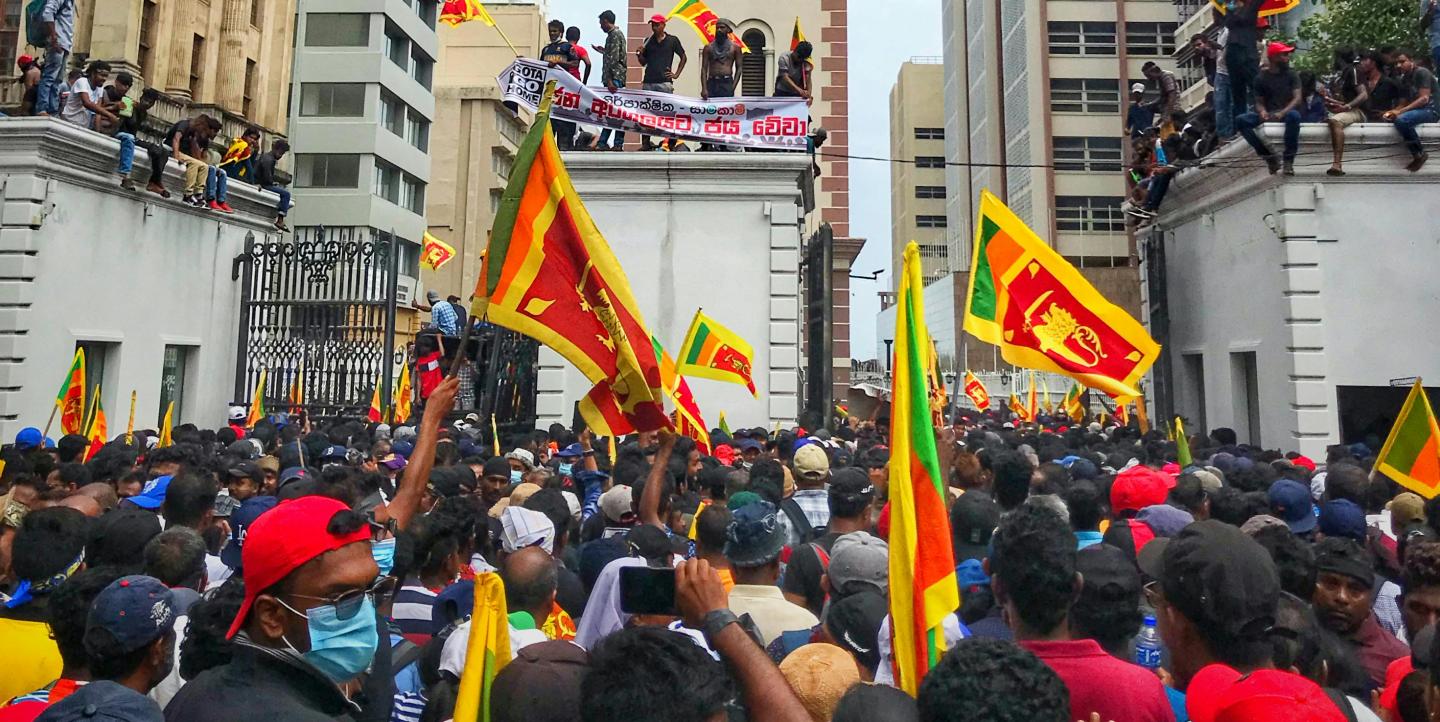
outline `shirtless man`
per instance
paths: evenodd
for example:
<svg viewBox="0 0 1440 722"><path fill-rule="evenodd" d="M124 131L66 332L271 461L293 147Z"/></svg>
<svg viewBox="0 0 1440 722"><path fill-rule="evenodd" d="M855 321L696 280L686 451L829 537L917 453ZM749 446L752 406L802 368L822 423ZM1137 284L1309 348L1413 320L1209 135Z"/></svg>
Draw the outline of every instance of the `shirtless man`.
<svg viewBox="0 0 1440 722"><path fill-rule="evenodd" d="M715 40L702 48L701 77L701 99L733 97L735 90L739 85L741 70L741 52L739 44L734 42L730 36L733 31L733 24L725 19L718 19L715 25Z"/></svg>

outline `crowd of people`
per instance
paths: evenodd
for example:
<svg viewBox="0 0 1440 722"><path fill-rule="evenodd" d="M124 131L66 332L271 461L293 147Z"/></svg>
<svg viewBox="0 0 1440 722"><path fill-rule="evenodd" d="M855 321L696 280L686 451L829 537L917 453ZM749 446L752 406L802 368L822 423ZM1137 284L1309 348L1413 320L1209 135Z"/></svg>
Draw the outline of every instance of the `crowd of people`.
<svg viewBox="0 0 1440 722"><path fill-rule="evenodd" d="M498 456L480 429L446 420L459 384L448 378L432 393L418 421L391 426L341 418L313 424L281 416L245 428L242 414L214 431L181 424L164 447L153 430L120 436L84 461L88 443L76 435L50 442L36 427L23 430L0 453L0 720L79 720L100 713L116 720L346 719L411 721L453 719L469 657L478 576L496 571L504 586L510 647L485 699L492 720L739 720L1238 722L1282 720L1421 722L1440 712L1440 672L1434 626L1440 615L1440 508L1370 470L1378 440L1330 448L1325 460L1249 446L1223 427L1186 440L1195 461L1181 468L1179 446L1161 432L1042 416L1034 425L974 412L936 430L961 606L945 618L943 649L913 697L898 689L889 599L891 534L890 441L884 420L817 429L712 431L708 446L663 431L635 435L616 444L558 426L511 438ZM673 606L632 613L632 569L673 570Z"/></svg>
<svg viewBox="0 0 1440 722"><path fill-rule="evenodd" d="M1211 90L1200 110L1188 115L1179 105L1180 88L1174 74L1148 62L1143 70L1148 83L1133 84L1126 119L1132 161L1126 175L1131 191L1130 215L1143 225L1153 221L1175 175L1185 168L1199 165L1205 156L1239 136L1247 142L1272 174L1294 175L1302 124L1326 124L1333 149L1328 175L1344 176L1345 129L1360 123L1388 124L1394 128L1405 151L1406 171L1418 172L1429 159L1416 128L1440 121L1440 89L1434 72L1440 55L1440 28L1435 1L1423 0L1414 19L1431 39L1432 54L1393 47L1336 49L1330 74L1297 72L1290 66L1295 47L1277 40L1265 41L1266 20L1258 18L1262 0L1229 0L1227 13L1215 12L1217 35L1194 35L1190 48L1200 62ZM1260 127L1272 123L1284 126L1279 154L1259 133Z"/></svg>

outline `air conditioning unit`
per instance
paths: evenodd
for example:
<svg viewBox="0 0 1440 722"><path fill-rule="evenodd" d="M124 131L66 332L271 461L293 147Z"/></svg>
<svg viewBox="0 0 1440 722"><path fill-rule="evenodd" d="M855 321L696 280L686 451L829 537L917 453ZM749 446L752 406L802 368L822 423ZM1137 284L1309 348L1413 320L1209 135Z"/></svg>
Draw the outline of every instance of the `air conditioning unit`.
<svg viewBox="0 0 1440 722"><path fill-rule="evenodd" d="M417 279L404 275L399 275L397 284L396 303L398 307L408 307L412 305L415 297L417 286Z"/></svg>

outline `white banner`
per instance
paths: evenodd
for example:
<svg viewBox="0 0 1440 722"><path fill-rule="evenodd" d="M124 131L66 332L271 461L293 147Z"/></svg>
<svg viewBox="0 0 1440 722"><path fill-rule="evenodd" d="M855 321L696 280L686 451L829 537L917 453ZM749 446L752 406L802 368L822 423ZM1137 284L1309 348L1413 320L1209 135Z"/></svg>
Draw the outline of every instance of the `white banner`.
<svg viewBox="0 0 1440 722"><path fill-rule="evenodd" d="M504 99L537 111L547 79L557 81L557 91L551 112L553 118L622 131L665 136L700 142L781 150L806 150L809 130L809 110L803 98L732 98L704 100L651 91L621 89L613 93L602 87L587 86L561 67L551 68L543 61L520 58L498 77Z"/></svg>

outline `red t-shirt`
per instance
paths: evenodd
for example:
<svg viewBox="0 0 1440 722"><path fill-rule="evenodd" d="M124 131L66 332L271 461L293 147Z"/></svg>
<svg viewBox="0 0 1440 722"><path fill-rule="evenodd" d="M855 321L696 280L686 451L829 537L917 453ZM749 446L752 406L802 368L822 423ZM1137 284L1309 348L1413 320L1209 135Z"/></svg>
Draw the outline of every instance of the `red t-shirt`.
<svg viewBox="0 0 1440 722"><path fill-rule="evenodd" d="M584 46L578 43L571 43L582 64L589 61L588 51ZM566 68L575 78L580 79L581 75L580 65L573 68Z"/></svg>
<svg viewBox="0 0 1440 722"><path fill-rule="evenodd" d="M0 722L32 722L37 718L49 707L73 693L85 683L70 679L61 678L50 688L46 702L35 699L39 692L24 695L12 704L0 708Z"/></svg>
<svg viewBox="0 0 1440 722"><path fill-rule="evenodd" d="M1162 684L1155 674L1137 665L1120 660L1108 654L1093 640L1080 640L1046 642L1038 641L1019 641L1020 645L1034 654L1054 670L1068 688L1071 701L1071 720L1089 720L1091 713L1098 712L1101 719L1110 722L1174 722L1174 714Z"/></svg>

